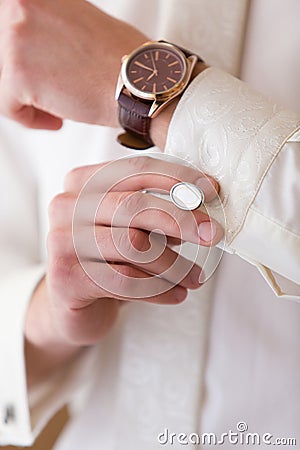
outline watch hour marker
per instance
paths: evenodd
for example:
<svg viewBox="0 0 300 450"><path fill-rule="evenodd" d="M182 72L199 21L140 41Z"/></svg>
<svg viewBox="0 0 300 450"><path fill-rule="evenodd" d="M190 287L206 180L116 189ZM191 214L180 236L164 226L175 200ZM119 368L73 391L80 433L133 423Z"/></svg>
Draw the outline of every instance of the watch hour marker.
<svg viewBox="0 0 300 450"><path fill-rule="evenodd" d="M130 73L137 73L137 71L135 70L131 70Z"/></svg>
<svg viewBox="0 0 300 450"><path fill-rule="evenodd" d="M174 71L175 74L181 73L181 71L179 70Z"/></svg>
<svg viewBox="0 0 300 450"><path fill-rule="evenodd" d="M167 80L171 81L172 83L176 83L176 80L172 78L168 77L167 76Z"/></svg>
<svg viewBox="0 0 300 450"><path fill-rule="evenodd" d="M134 85L135 84L144 79L144 77L141 77L135 80L133 80Z"/></svg>
<svg viewBox="0 0 300 450"><path fill-rule="evenodd" d="M142 90L144 91L146 87L146 85L143 85L141 89Z"/></svg>
<svg viewBox="0 0 300 450"><path fill-rule="evenodd" d="M153 92L155 95L156 91L156 83L154 83L153 86Z"/></svg>
<svg viewBox="0 0 300 450"><path fill-rule="evenodd" d="M178 61L175 61L169 64L168 63L168 67L171 67L178 64Z"/></svg>
<svg viewBox="0 0 300 450"><path fill-rule="evenodd" d="M150 58L149 57L145 52L144 57L146 59Z"/></svg>
<svg viewBox="0 0 300 450"><path fill-rule="evenodd" d="M167 54L165 59L168 59L170 56L169 52L168 54Z"/></svg>
<svg viewBox="0 0 300 450"><path fill-rule="evenodd" d="M168 87L165 85L163 85L164 90L168 90Z"/></svg>
<svg viewBox="0 0 300 450"><path fill-rule="evenodd" d="M158 61L159 56L159 52L157 50L155 53L155 61Z"/></svg>

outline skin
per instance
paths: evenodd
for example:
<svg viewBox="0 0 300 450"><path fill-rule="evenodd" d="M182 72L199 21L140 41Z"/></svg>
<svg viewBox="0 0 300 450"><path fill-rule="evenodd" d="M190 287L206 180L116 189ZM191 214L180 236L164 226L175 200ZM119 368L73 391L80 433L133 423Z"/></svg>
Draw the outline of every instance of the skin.
<svg viewBox="0 0 300 450"><path fill-rule="evenodd" d="M120 67L121 57L148 39L145 35L129 25L110 16L83 0L56 0L49 2L42 0L0 0L0 44L1 58L0 111L5 115L31 128L57 129L62 126L63 119L67 118L72 120L115 127L118 126L117 110L114 98L115 87Z"/></svg>
<svg viewBox="0 0 300 450"><path fill-rule="evenodd" d="M173 305L184 301L188 289L199 288L201 268L193 264L184 277L172 272L160 280L163 293L151 296L141 292L134 299L110 293L117 284L126 294L134 278L148 278L153 274L161 274L173 263L177 255L168 245L164 248L160 257L150 264L132 259L132 247L142 252L149 248L149 232L155 227L148 208L159 208L156 218L169 243L178 243L182 239L207 246L216 244L222 237L221 227L198 210L192 213L180 210L165 200L139 193L141 189L153 188L169 190L175 182L183 180L200 184L208 201L213 199L218 191L218 185L214 180L193 169L144 157L120 161L118 168L121 178L135 174L115 188L104 197L102 212L96 216L96 238L103 257L96 261L91 250L85 256L90 268L105 277L106 289L88 277L79 262L73 245L72 226L73 211L81 189L87 180L99 170L103 170L103 165L76 168L66 176L64 192L53 199L49 208L50 231L48 238L48 263L46 275L34 292L28 311L25 326L25 343L28 385L32 386L42 380L78 354L87 346L95 344L107 334L116 321L121 306L131 300ZM114 93L122 56L150 39L141 32L127 24L109 16L86 1L80 0L0 0L0 113L30 128L59 129L66 119L114 127L118 126L117 109ZM163 150L170 120L177 104L174 100L151 124L151 136L156 145ZM112 221L116 208L123 202L136 218L130 223L128 236L124 235L125 223ZM93 197L107 191L106 183L99 181L84 199L82 209L88 211ZM84 214L80 218L79 233L87 233L93 226ZM199 225L204 223L214 231L213 235L199 235ZM122 252L116 252L111 236L109 224L117 236ZM206 67L199 62L193 76L200 72ZM104 260L116 271L112 274ZM181 267L187 263L182 258Z"/></svg>
<svg viewBox="0 0 300 450"><path fill-rule="evenodd" d="M72 216L79 193L84 184L102 165L79 167L66 176L65 192L54 198L49 207L50 229L48 240L48 267L46 276L35 292L28 311L25 330L27 349L28 383L33 384L79 353L85 346L95 344L110 330L116 320L120 306L125 301L144 301L158 304L173 305L181 303L186 297L188 289L200 288L201 282L201 268L196 265L192 265L186 276L181 281L182 273L176 273L162 280L162 288L169 290L159 295L145 298L146 294L145 289L138 293L138 298L123 298L117 295L113 295L95 284L84 272L75 253L72 237ZM120 173L130 176L132 172L140 174L130 178L105 196L95 220L97 242L103 256L116 271L114 276L107 272L107 266L99 259L95 264L93 252L88 252L87 258L91 273L96 270L106 279L106 286L113 290L116 285L125 293L129 291L132 279L149 277L149 271L153 274L159 274L172 265L177 254L167 246L160 257L151 264L135 263L125 235L126 230L123 226L127 223L123 213L119 215L125 223L114 221L113 230L121 256L115 251L107 225L111 224L113 215L117 205L124 204L124 211L130 210L130 215L135 218L131 224L129 236L133 248L143 252L149 248L149 232L159 223L162 231L177 243L181 238L206 246L213 245L219 241L222 236L222 228L215 223L216 233L212 240L205 241L200 237L197 226L204 222L210 224L208 216L198 211L191 213L182 210L165 200L139 193L140 189L155 188L169 190L176 181L185 180L193 183L205 180L203 185L205 194L209 200L215 197L217 186L214 181L205 177L196 170L146 157L140 157L129 160L121 160L119 167ZM93 195L98 195L107 187L97 183L97 193L92 189L84 199L83 210L88 210ZM80 226L76 233L86 233L92 225L84 215L80 219ZM156 208L155 222L151 223L152 212L150 208ZM176 219L178 224L170 220L170 216ZM184 268L185 262L182 258L180 265Z"/></svg>

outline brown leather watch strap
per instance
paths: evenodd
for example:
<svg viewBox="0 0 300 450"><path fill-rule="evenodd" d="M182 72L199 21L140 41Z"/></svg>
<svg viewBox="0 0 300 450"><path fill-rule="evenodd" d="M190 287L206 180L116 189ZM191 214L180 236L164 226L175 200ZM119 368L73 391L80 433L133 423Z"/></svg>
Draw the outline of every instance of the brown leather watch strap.
<svg viewBox="0 0 300 450"><path fill-rule="evenodd" d="M123 90L118 98L119 106L119 122L126 132L127 133L120 134L117 139L120 144L131 148L140 150L149 148L154 146L149 134L150 124L150 118L148 114L152 104L152 101L143 101L132 96L126 95Z"/></svg>
<svg viewBox="0 0 300 450"><path fill-rule="evenodd" d="M195 53L192 52L176 44L173 44L171 43L173 45L183 52L186 57L188 57L192 55L195 55ZM170 42L168 41L162 40L157 41L159 42L169 44L170 44ZM197 57L198 62L204 62L202 58L201 58L197 55L196 55Z"/></svg>
<svg viewBox="0 0 300 450"><path fill-rule="evenodd" d="M125 133L120 134L117 139L120 144L127 147L138 150L144 150L154 146L154 144L150 137L150 125L151 119L149 116L149 112L153 103L152 99L150 101L135 97L132 93L130 93L123 87L118 97L119 109L119 123L125 131ZM182 51L186 58L194 54L193 53L177 45L172 44L180 50ZM162 40L157 42L169 44L169 42ZM199 62L204 62L201 58L197 57Z"/></svg>

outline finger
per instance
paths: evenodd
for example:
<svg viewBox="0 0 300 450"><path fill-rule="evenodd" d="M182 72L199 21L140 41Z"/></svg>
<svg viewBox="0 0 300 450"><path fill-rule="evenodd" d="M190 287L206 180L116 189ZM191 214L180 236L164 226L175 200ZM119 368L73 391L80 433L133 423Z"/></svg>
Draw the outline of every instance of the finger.
<svg viewBox="0 0 300 450"><path fill-rule="evenodd" d="M76 196L68 192L64 192L57 195L52 199L48 207L48 211L50 226L53 229L72 229L72 221L77 199ZM90 209L93 205L93 201L90 197L86 202L87 214L90 214ZM81 221L86 224L87 223L84 216L83 207L81 211L82 217Z"/></svg>
<svg viewBox="0 0 300 450"><path fill-rule="evenodd" d="M76 310L85 308L97 301L108 297L120 300L139 301L161 304L177 304L182 302L186 298L187 290L183 287L174 285L166 280L151 275L129 265L119 264L110 264L92 261L86 261L84 265L78 263L72 264L65 258L60 257L57 261L49 266L48 276L52 281L52 286L59 290L63 288L65 295L65 302L64 307L68 310Z"/></svg>
<svg viewBox="0 0 300 450"><path fill-rule="evenodd" d="M49 221L52 228L72 228L73 215L77 200L76 196L68 192L64 192L59 194L52 199L48 207ZM182 244L182 240L178 238L172 237L167 236L167 244L170 246L178 246ZM84 217L82 217L82 224L86 226L86 221ZM87 205L87 210L91 209L89 208L89 201ZM157 233L153 233L154 235Z"/></svg>
<svg viewBox="0 0 300 450"><path fill-rule="evenodd" d="M159 304L169 304L175 305L182 302L186 297L187 291L184 287L173 284L164 279L146 273L138 268L121 264L112 264L89 262L87 274L96 282L94 294L99 298L99 292L97 288L100 288L103 298L104 294L120 300L141 301ZM101 276L98 275L101 271Z"/></svg>
<svg viewBox="0 0 300 450"><path fill-rule="evenodd" d="M29 105L25 105L15 98L14 93L7 87L5 77L1 77L0 90L0 110L2 114L20 123L28 128L39 129L57 130L61 128L63 123L62 119L56 117L51 114Z"/></svg>
<svg viewBox="0 0 300 450"><path fill-rule="evenodd" d="M138 229L114 228L99 226L94 229L91 227L84 227L74 236L74 240L77 257L80 261L96 260L103 261L110 263L116 262L121 263L127 263L149 274L156 274L175 285L179 284L187 288L193 289L197 288L201 285L200 276L203 280L201 268L193 262L183 257L171 249L166 245L166 241L162 235L151 235Z"/></svg>
<svg viewBox="0 0 300 450"><path fill-rule="evenodd" d="M72 226L73 215L77 200L76 196L68 192L64 192L59 194L53 198L49 205L48 209L50 225L54 228L67 228ZM182 240L178 238L172 237L167 236L167 241L168 245L177 246L182 245ZM91 209L94 201L94 197L92 197L87 203L86 207L87 211ZM85 218L82 216L82 224L86 224Z"/></svg>
<svg viewBox="0 0 300 450"><path fill-rule="evenodd" d="M167 242L169 246L178 246L182 244L184 242L181 239L173 237L167 237Z"/></svg>
<svg viewBox="0 0 300 450"><path fill-rule="evenodd" d="M12 118L13 118L20 123L28 128L37 129L53 130L54 131L58 130L62 127L63 123L62 119L61 119L41 110L37 109L32 106L23 106L22 108L14 113Z"/></svg>
<svg viewBox="0 0 300 450"><path fill-rule="evenodd" d="M140 157L126 158L121 159L111 162L77 168L72 170L67 176L65 180L65 189L70 192L79 193L88 181L88 188L89 192L104 192L108 190L117 191L130 191L146 189L159 189L168 192L174 184L180 181L187 181L196 185L203 191L206 201L210 201L217 195L219 188L218 183L212 178L193 168L149 157L141 156Z"/></svg>
<svg viewBox="0 0 300 450"><path fill-rule="evenodd" d="M60 230L65 235L61 240L62 246L57 249L61 254L62 249L69 254L76 252L78 258L89 259L100 259L112 262L127 262L140 267L143 271L159 274L169 281L190 288L199 288L200 284L201 267L192 265L190 261L180 256L166 245L161 234L151 233L151 238L149 242L149 233L137 229L115 228L91 225L87 226L84 217L72 227L73 210L77 199L68 193L64 193L57 196L53 199L49 207L50 222L52 229ZM180 245L182 240L175 238L168 238L176 245ZM95 235L97 240L98 248L95 244ZM87 204L86 209L91 209ZM151 253L147 250L151 247ZM74 242L77 248L74 249Z"/></svg>
<svg viewBox="0 0 300 450"><path fill-rule="evenodd" d="M48 113L35 108L32 106L25 106L20 107L17 111L8 111L8 115L11 119L15 120L28 128L37 129L54 130L52 131L58 130L63 126L63 120Z"/></svg>
<svg viewBox="0 0 300 450"><path fill-rule="evenodd" d="M186 211L181 210L170 202L152 195L139 192L110 192L106 194L92 194L82 195L78 200L74 194L66 193L60 194L53 199L49 207L49 215L51 228L67 228L73 226L74 230L83 225L100 225L130 228L138 228L152 232L158 229L168 237L187 241L206 246L215 245L223 237L223 230L218 223L200 210Z"/></svg>
<svg viewBox="0 0 300 450"><path fill-rule="evenodd" d="M173 237L197 244L207 246L214 245L219 242L223 235L223 231L221 226L216 221L200 210L189 211L185 211L178 208L172 203L164 199L156 197L152 195L139 192L111 192L101 197L95 198L95 203L90 202L90 208L86 208L86 202L78 202L76 208L75 221L79 220L90 209L90 216L86 215L86 219L92 221L99 225L111 225L114 227L129 227L136 228L163 233L167 236Z"/></svg>

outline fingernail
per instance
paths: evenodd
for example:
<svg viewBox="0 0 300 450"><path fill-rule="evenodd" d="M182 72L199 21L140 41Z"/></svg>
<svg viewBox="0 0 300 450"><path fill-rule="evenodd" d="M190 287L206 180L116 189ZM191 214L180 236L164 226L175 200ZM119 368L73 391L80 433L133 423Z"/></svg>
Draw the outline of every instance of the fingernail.
<svg viewBox="0 0 300 450"><path fill-rule="evenodd" d="M201 280L202 269L198 266L194 266L189 275L190 279L191 282L193 286L200 286L201 283L200 278Z"/></svg>
<svg viewBox="0 0 300 450"><path fill-rule="evenodd" d="M202 222L198 227L199 236L203 241L208 242L212 241L215 237L217 233L218 229L216 223L214 222L208 221L206 222Z"/></svg>
<svg viewBox="0 0 300 450"><path fill-rule="evenodd" d="M204 284L206 281L206 275L204 271L205 270L201 270L201 271L198 281L200 285Z"/></svg>
<svg viewBox="0 0 300 450"><path fill-rule="evenodd" d="M216 196L217 192L215 187L211 180L208 177L204 176L196 180L195 184L198 188L202 190L205 196L205 201L209 201L213 199Z"/></svg>
<svg viewBox="0 0 300 450"><path fill-rule="evenodd" d="M176 301L180 302L184 300L187 296L187 289L184 288L180 286L177 286L174 291L174 296Z"/></svg>

